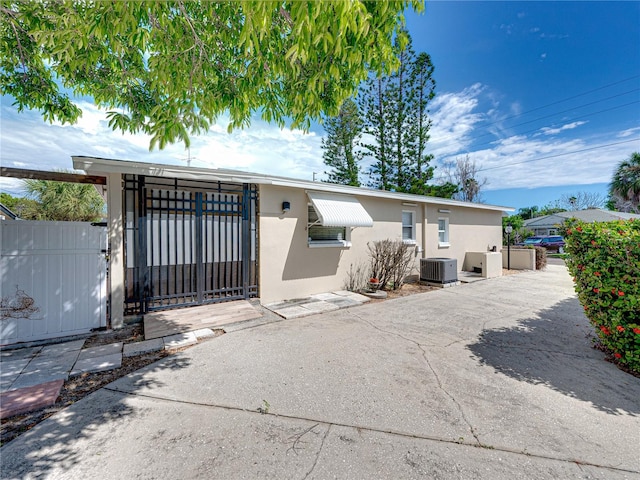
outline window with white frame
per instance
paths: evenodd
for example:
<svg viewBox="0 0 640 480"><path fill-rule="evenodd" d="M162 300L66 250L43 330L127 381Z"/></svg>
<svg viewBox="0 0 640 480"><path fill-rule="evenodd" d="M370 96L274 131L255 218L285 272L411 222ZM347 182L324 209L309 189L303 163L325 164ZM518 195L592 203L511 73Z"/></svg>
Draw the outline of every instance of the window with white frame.
<svg viewBox="0 0 640 480"><path fill-rule="evenodd" d="M415 244L416 242L416 234L415 215L415 211L402 211L402 239L404 243Z"/></svg>
<svg viewBox="0 0 640 480"><path fill-rule="evenodd" d="M440 247L445 247L449 246L449 218L438 218L438 241Z"/></svg>
<svg viewBox="0 0 640 480"><path fill-rule="evenodd" d="M313 206L314 205L308 204L308 243L310 247L348 247L351 245L350 240L350 227L341 226L323 226L317 224L319 217Z"/></svg>

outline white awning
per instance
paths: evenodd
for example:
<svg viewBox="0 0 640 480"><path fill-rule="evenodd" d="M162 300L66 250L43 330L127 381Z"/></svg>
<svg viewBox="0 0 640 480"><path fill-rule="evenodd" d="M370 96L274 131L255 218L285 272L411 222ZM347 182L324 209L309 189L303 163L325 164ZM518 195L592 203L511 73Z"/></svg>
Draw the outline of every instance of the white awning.
<svg viewBox="0 0 640 480"><path fill-rule="evenodd" d="M307 194L312 204L318 215L318 223L323 226L332 227L373 227L373 221L371 217L360 203L354 196L333 194L322 192L308 191Z"/></svg>

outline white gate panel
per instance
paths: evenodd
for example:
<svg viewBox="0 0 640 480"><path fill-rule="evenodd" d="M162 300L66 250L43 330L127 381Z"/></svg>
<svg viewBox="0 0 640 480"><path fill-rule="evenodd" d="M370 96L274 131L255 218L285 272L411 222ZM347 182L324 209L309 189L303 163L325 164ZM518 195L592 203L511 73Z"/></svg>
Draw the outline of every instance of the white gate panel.
<svg viewBox="0 0 640 480"><path fill-rule="evenodd" d="M2 303L0 307L0 345L39 340L89 332L93 329L106 326L106 263L105 256L107 232L105 227L96 227L84 222L56 222L1 220L0 225L0 293Z"/></svg>

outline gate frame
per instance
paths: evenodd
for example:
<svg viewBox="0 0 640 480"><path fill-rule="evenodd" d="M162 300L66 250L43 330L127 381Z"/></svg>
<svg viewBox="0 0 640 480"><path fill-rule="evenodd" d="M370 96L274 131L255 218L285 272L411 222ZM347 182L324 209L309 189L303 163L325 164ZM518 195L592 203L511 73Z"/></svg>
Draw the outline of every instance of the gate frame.
<svg viewBox="0 0 640 480"><path fill-rule="evenodd" d="M122 174L123 264L124 314L143 314L153 311L189 307L212 303L257 297L259 292L258 281L259 224L258 215L259 193L257 185L248 183L236 183L211 180L197 180L161 177L139 174ZM192 233L195 237L196 245L195 271L196 297L195 301L151 306L149 301L154 298L150 291L151 276L150 271L151 266L147 265L149 246L147 242L147 202L155 200L148 193L153 188L162 190L189 191L196 195L182 201L195 202L195 226ZM242 237L237 247L242 249L240 255L241 267L238 271L241 294L222 296L220 290L207 291L205 287L206 276L202 245L203 237L203 214L216 211L203 209L203 204L212 203L204 197L207 193L228 194L238 195L241 212L237 217L241 223L238 233ZM133 241L136 248L133 263L127 258L127 241ZM134 215L134 219L128 218L128 211ZM191 292L182 292L186 298ZM205 299L205 294L212 295ZM194 273L190 268L190 276Z"/></svg>

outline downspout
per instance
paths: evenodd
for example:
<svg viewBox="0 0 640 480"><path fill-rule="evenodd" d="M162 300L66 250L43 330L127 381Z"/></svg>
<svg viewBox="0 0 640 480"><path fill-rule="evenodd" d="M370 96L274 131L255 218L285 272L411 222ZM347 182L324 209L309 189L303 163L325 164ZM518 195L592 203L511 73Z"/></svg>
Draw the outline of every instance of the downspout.
<svg viewBox="0 0 640 480"><path fill-rule="evenodd" d="M422 252L421 258L426 258L427 238L427 203L422 203L422 237L421 241L422 245L421 246Z"/></svg>

